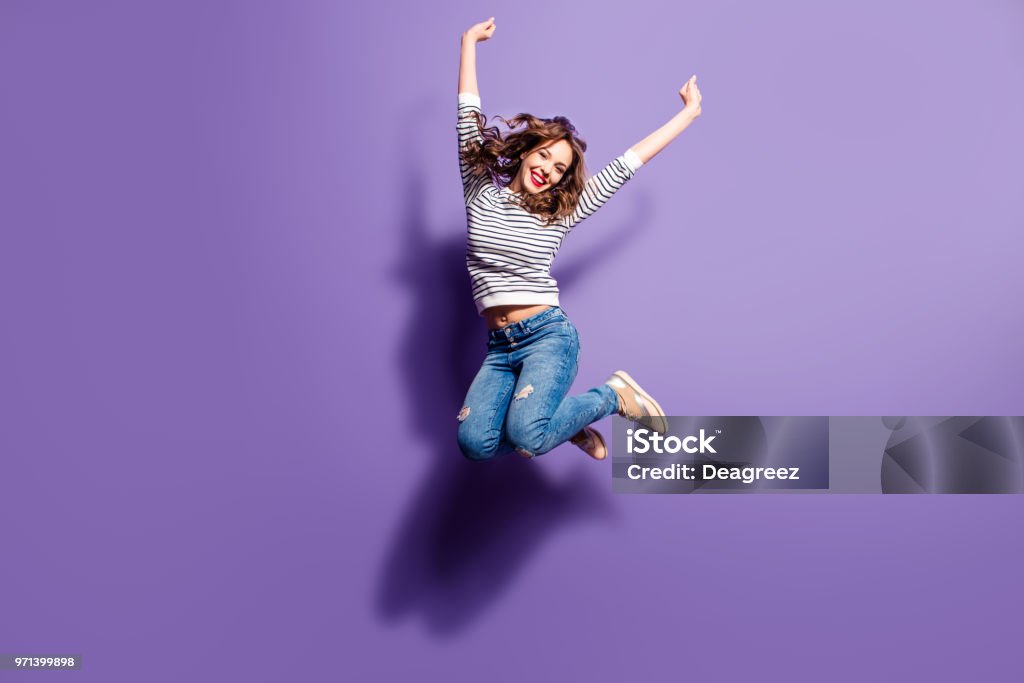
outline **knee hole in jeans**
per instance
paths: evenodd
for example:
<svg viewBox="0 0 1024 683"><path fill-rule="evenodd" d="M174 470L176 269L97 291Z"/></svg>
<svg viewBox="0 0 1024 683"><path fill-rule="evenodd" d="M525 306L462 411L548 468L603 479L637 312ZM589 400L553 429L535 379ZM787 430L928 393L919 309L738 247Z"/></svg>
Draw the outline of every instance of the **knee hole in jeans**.
<svg viewBox="0 0 1024 683"><path fill-rule="evenodd" d="M534 388L532 384L529 384L520 391L515 394L513 398L516 401L522 400L526 398L534 392Z"/></svg>

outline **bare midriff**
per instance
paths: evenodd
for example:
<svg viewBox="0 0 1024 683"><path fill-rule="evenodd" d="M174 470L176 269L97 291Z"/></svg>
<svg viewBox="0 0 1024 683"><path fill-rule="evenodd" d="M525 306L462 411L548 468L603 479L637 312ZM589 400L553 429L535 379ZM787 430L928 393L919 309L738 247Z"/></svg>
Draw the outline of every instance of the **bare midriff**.
<svg viewBox="0 0 1024 683"><path fill-rule="evenodd" d="M518 322L551 308L549 305L532 305L528 306L510 305L503 306L494 306L486 309L481 313L489 330L495 330L500 329L512 323Z"/></svg>

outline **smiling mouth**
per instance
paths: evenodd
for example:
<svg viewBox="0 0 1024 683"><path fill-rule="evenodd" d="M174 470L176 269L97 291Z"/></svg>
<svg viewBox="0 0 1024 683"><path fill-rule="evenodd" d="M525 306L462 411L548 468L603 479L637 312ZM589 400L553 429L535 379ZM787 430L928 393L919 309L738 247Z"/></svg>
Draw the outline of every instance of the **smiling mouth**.
<svg viewBox="0 0 1024 683"><path fill-rule="evenodd" d="M531 172L531 179L536 187L542 187L547 181L539 174L535 172Z"/></svg>

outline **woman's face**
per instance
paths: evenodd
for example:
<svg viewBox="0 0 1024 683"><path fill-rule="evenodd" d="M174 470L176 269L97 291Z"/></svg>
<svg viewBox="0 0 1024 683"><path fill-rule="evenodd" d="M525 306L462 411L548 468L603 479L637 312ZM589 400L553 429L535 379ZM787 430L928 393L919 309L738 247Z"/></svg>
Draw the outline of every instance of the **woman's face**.
<svg viewBox="0 0 1024 683"><path fill-rule="evenodd" d="M531 194L538 194L548 190L557 185L570 166L573 160L573 151L571 146L564 138L556 141L543 143L524 156L519 172L510 184L510 188L516 192L525 192Z"/></svg>

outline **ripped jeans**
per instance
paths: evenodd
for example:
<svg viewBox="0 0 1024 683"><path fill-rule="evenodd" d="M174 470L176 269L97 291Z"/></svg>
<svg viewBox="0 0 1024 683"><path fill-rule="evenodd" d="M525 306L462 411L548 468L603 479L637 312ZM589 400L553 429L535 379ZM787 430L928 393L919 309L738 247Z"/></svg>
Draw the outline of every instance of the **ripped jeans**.
<svg viewBox="0 0 1024 683"><path fill-rule="evenodd" d="M471 460L486 460L516 451L527 457L543 454L577 434L583 427L618 411L618 398L613 389L605 383L580 395L566 397L577 372L580 345L576 328L559 307L553 307L531 317L497 330L489 331L488 353L470 388L459 416L458 443L464 455Z"/></svg>

